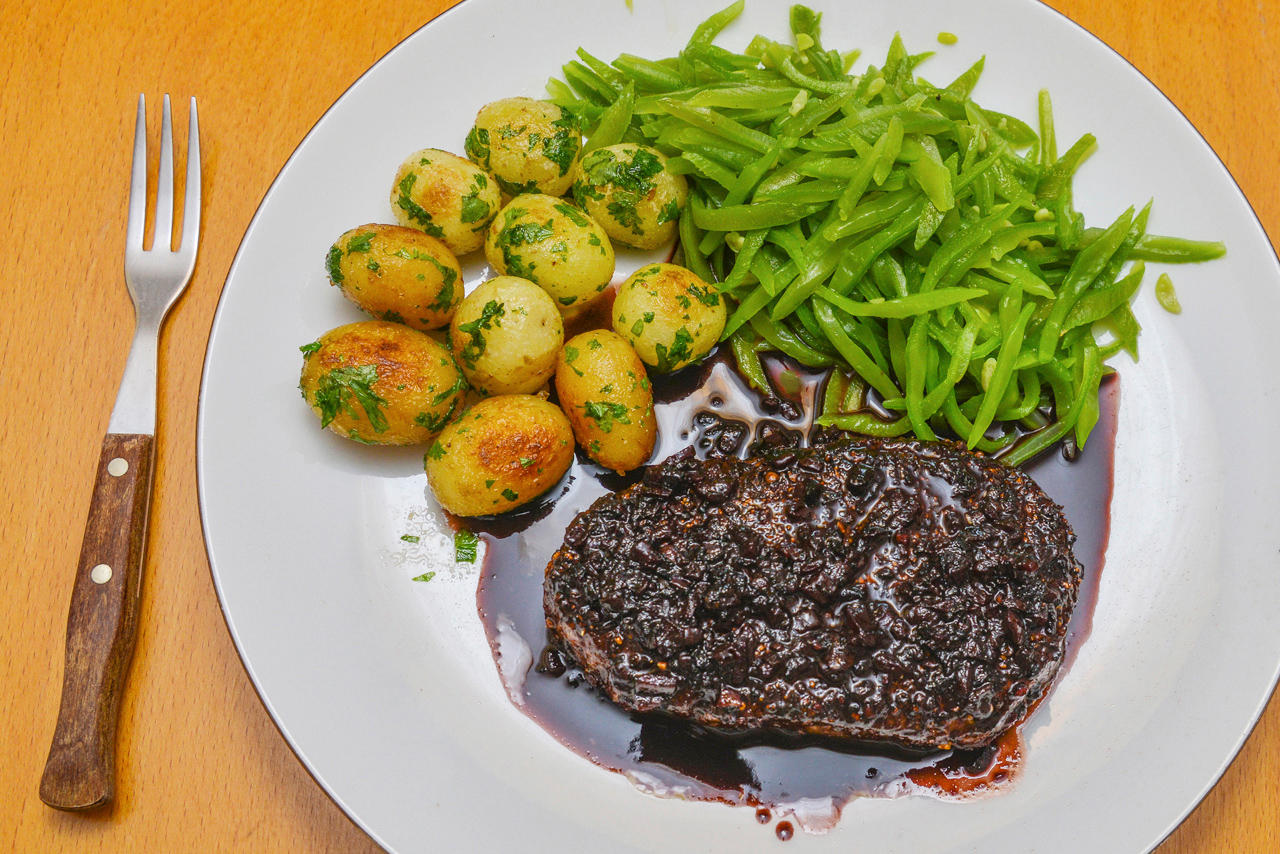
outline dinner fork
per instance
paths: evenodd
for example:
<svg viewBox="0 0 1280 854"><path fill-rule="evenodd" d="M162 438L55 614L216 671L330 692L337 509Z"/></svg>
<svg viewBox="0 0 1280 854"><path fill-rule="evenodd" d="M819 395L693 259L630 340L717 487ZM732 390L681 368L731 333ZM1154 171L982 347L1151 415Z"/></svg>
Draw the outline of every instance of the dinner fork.
<svg viewBox="0 0 1280 854"><path fill-rule="evenodd" d="M146 115L143 95L138 99L126 236L124 276L135 309L135 333L100 456L68 617L63 685L58 720L40 786L40 798L49 806L66 810L84 810L104 805L113 798L115 735L123 686L134 648L153 471L156 411L158 335L165 316L190 281L196 258L201 214L201 179L196 99L190 101L186 188L179 248L172 249L174 201L173 144L169 96L164 97L152 248L144 249L147 190Z"/></svg>

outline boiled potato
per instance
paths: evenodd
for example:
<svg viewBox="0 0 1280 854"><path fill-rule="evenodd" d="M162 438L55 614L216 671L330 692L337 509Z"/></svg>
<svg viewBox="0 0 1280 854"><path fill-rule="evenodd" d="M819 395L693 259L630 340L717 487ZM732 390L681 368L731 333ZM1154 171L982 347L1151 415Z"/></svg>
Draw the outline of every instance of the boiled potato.
<svg viewBox="0 0 1280 854"><path fill-rule="evenodd" d="M651 387L643 364L626 340L611 331L595 330L580 334L567 341L557 363L555 386L561 406L568 416L576 440L594 461L621 474L644 464L652 453L656 438L656 428Z"/></svg>
<svg viewBox="0 0 1280 854"><path fill-rule="evenodd" d="M614 273L615 257L611 244L602 227L569 201L541 194L527 194L516 197L505 206L490 226L485 245L485 254L492 267L500 273L523 277L541 286L555 301L562 313L570 312L593 299L608 286Z"/></svg>
<svg viewBox="0 0 1280 854"><path fill-rule="evenodd" d="M465 152L470 159L495 175L503 191L512 196L533 192L559 196L564 194L570 186L582 142L574 117L550 102L519 97L499 100L486 105L478 112L475 122L465 141Z"/></svg>
<svg viewBox="0 0 1280 854"><path fill-rule="evenodd" d="M418 229L441 240L458 256L480 249L484 241L484 233L500 207L501 195L493 177L469 161L439 149L423 149L409 156L396 171L390 198L395 217L401 225Z"/></svg>
<svg viewBox="0 0 1280 854"><path fill-rule="evenodd" d="M664 263L646 266L638 270L620 286L613 308L613 329L631 343L642 360L663 373L674 371L702 358L714 347L724 329L727 315L725 303L718 292L689 270L676 265Z"/></svg>
<svg viewBox="0 0 1280 854"><path fill-rule="evenodd" d="M675 236L680 213L688 198L688 186L684 177L668 169L666 157L656 149L631 143L622 143L593 150L580 161L573 183L573 193L579 204L602 225L609 236L625 245L642 249L654 249L669 243Z"/></svg>
<svg viewBox="0 0 1280 854"><path fill-rule="evenodd" d="M436 329L447 325L463 295L461 271L455 255L443 242L415 229L391 225L369 224L346 231L329 249L325 263L330 280L351 301L374 317L406 324L420 330Z"/></svg>
<svg viewBox="0 0 1280 854"><path fill-rule="evenodd" d="M455 313L449 331L450 346L469 381L484 394L518 394L536 391L554 376L556 356L563 342L563 322L557 307L545 290L525 279L509 276L500 276L483 283L465 297Z"/></svg>
<svg viewBox="0 0 1280 854"><path fill-rule="evenodd" d="M462 413L427 450L424 460L430 486L443 508L459 516L498 514L525 505L556 484L568 469L573 457L573 437L569 423L559 408L537 396L519 394L488 397Z"/></svg>
<svg viewBox="0 0 1280 854"><path fill-rule="evenodd" d="M427 334L394 322L364 321L337 327L301 349L305 357L299 385L304 398L326 427L347 438L366 444L402 445L426 443L440 431L458 408L468 385L447 349Z"/></svg>

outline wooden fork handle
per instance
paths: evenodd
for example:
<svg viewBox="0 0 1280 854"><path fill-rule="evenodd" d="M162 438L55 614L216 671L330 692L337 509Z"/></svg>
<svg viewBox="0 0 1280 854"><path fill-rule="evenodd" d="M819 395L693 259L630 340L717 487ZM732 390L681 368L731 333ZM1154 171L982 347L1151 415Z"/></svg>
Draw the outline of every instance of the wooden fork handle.
<svg viewBox="0 0 1280 854"><path fill-rule="evenodd" d="M83 810L109 804L114 792L114 761L117 719L125 680L135 643L152 478L154 436L141 434L108 434L104 439L69 610L61 702L56 728L40 786L40 797L48 806L64 810Z"/></svg>

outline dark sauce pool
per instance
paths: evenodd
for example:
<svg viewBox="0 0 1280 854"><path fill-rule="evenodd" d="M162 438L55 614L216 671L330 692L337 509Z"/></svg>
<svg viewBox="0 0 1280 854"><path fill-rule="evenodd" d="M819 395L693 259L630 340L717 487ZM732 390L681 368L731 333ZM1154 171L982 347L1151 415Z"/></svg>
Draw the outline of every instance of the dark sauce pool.
<svg viewBox="0 0 1280 854"><path fill-rule="evenodd" d="M522 513L465 522L487 542L486 556L477 593L478 609L511 701L562 743L600 766L625 775L639 788L654 794L751 806L760 824L781 818L774 830L780 840L792 838L792 822L810 832L831 828L850 799L865 796L895 796L915 791L942 797L960 797L997 788L1014 776L1021 756L1020 723L987 749L918 752L882 743L859 743L782 733L724 733L659 714L630 714L599 696L573 664L546 648L542 588L544 570L571 520L600 496L635 482L639 471L622 478L578 456L563 483L538 506ZM693 444L700 457L709 452L744 454L751 443L780 430L807 442L826 376L766 357L766 367L782 397L761 400L722 356L654 383L659 437L654 462ZM1114 375L1102 384L1099 419L1088 448L1069 461L1056 449L1024 467L1049 496L1062 505L1077 536L1076 553L1084 569L1079 601L1069 629L1066 667L1089 632L1108 535L1119 383Z"/></svg>

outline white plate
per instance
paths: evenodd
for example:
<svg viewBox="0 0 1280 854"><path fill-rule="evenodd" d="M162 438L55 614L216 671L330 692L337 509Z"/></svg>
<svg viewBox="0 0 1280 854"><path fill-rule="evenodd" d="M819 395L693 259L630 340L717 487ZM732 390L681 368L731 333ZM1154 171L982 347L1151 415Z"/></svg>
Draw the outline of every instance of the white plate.
<svg viewBox="0 0 1280 854"><path fill-rule="evenodd" d="M325 789L373 838L394 851L559 849L584 843L607 850L735 851L777 844L746 810L648 797L561 746L507 702L475 612L476 569L452 565L449 538L426 492L419 450L364 449L321 431L298 397L299 345L356 315L326 282L321 261L333 237L359 222L389 221L388 184L401 157L422 146L459 149L477 107L500 96L541 94L540 86L581 43L598 55L670 56L719 0L636 0L633 14L622 1L542 0L537 8L500 0L469 0L416 33L381 60L337 101L285 165L249 229L226 284L209 344L199 418L199 474L204 525L215 580L230 629L251 676L282 732ZM829 836L799 835L790 845L815 850L1137 851L1157 844L1212 785L1244 739L1271 690L1280 658L1280 540L1272 500L1280 466L1268 428L1280 420L1273 366L1280 363L1280 267L1248 204L1212 151L1172 104L1117 54L1060 15L1030 0L864 2L852 7L829 0L823 26L828 44L880 57L896 29L913 51L932 49L942 29L961 38L921 69L930 79L945 80L985 53L987 70L976 96L986 105L1031 118L1039 86L1052 90L1061 144L1092 130L1101 147L1079 175L1075 197L1092 224L1106 223L1129 204L1156 197L1151 231L1226 240L1226 260L1174 271L1185 313L1176 318L1157 309L1149 286L1135 307L1144 328L1141 365L1124 364L1112 536L1091 638L1030 729L1023 774L1006 794L965 804L915 798L855 801ZM755 32L784 36L786 5L754 0L721 41L738 48ZM429 585L409 581L427 568L441 572ZM416 547L398 540L406 532L423 537Z"/></svg>

